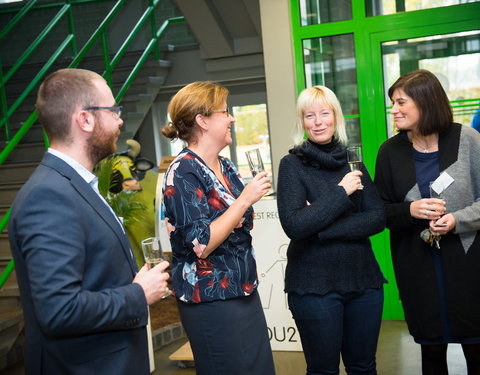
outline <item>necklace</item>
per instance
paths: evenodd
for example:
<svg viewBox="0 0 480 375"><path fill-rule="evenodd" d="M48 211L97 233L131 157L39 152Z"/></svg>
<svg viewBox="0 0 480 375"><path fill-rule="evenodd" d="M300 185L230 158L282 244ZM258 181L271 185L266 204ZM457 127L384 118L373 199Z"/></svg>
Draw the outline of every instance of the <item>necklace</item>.
<svg viewBox="0 0 480 375"><path fill-rule="evenodd" d="M427 153L430 151L428 151L430 147L429 146L425 147L424 147L417 143L413 142L412 142L415 147L415 145L419 147L417 148L423 148L423 152L422 150L423 153Z"/></svg>
<svg viewBox="0 0 480 375"><path fill-rule="evenodd" d="M429 149L433 147L434 147L436 142L433 142L433 144L429 145L428 144L426 141L424 146L418 142L418 138L414 137L412 137L412 144L418 148L420 149L424 149L420 152L427 153L429 153Z"/></svg>

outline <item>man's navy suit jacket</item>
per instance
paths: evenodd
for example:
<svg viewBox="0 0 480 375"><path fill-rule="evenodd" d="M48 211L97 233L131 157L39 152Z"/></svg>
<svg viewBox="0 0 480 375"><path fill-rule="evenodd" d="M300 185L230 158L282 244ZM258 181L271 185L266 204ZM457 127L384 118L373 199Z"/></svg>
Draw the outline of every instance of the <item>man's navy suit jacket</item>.
<svg viewBox="0 0 480 375"><path fill-rule="evenodd" d="M149 374L149 367L146 328L148 312L146 300L142 288L132 281L137 270L135 262L131 255L128 239L113 214L88 183L69 165L52 154L46 153L41 163L19 192L13 204L8 229L12 253L14 258L24 312L26 341L25 356L25 374L32 374L105 374Z"/></svg>

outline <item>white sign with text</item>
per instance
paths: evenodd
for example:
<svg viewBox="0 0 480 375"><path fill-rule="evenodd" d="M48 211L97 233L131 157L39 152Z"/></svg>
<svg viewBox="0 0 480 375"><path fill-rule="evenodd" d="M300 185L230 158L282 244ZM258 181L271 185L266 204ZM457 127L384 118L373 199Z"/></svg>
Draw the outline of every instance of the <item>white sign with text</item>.
<svg viewBox="0 0 480 375"><path fill-rule="evenodd" d="M300 339L295 323L288 308L287 296L284 292L284 277L287 260L286 252L290 241L283 231L279 220L276 200L270 199L264 199L254 204L255 215L254 222L254 227L251 233L257 262L257 267L260 284L258 288L267 322L268 329L272 350L285 351L302 351Z"/></svg>

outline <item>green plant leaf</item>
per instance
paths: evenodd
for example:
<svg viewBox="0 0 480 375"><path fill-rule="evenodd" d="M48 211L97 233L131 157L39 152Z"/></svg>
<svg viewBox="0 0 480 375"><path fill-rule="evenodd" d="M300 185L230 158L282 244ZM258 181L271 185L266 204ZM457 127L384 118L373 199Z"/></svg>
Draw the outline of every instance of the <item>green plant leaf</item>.
<svg viewBox="0 0 480 375"><path fill-rule="evenodd" d="M109 194L109 190L111 183L111 178L113 170L114 156L110 156L100 161L96 166L94 172L98 179L98 186L100 194L106 199Z"/></svg>
<svg viewBox="0 0 480 375"><path fill-rule="evenodd" d="M117 194L109 194L107 201L117 215L118 216L123 218L123 222L124 226L128 226L134 223L142 220L146 220L145 214L146 206L142 203L135 200L136 192L123 191Z"/></svg>
<svg viewBox="0 0 480 375"><path fill-rule="evenodd" d="M111 178L116 156L112 155L99 162L95 168L94 172L98 178L98 186L100 194L101 194L119 217L123 218L123 225L127 227L135 223L146 219L145 212L147 208L144 204L135 200L136 191L122 191L117 194L112 194L109 190L111 186Z"/></svg>

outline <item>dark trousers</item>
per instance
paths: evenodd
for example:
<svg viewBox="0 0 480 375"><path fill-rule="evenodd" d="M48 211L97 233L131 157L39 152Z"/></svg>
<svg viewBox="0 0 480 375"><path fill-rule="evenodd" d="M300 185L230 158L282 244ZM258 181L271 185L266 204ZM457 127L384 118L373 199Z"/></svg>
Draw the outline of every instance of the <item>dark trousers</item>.
<svg viewBox="0 0 480 375"><path fill-rule="evenodd" d="M289 307L298 328L307 365L307 375L334 375L339 374L340 356L341 353L347 374L352 375L363 374L376 375L376 362L375 357L381 321L383 304L383 289L369 289L361 293L329 293L323 296L311 294L301 296L293 293L288 296Z"/></svg>
<svg viewBox="0 0 480 375"><path fill-rule="evenodd" d="M254 292L251 296L241 297L233 299L195 304L178 303L182 323L189 339L194 357L197 375L274 375L275 371L265 318L258 293Z"/></svg>

